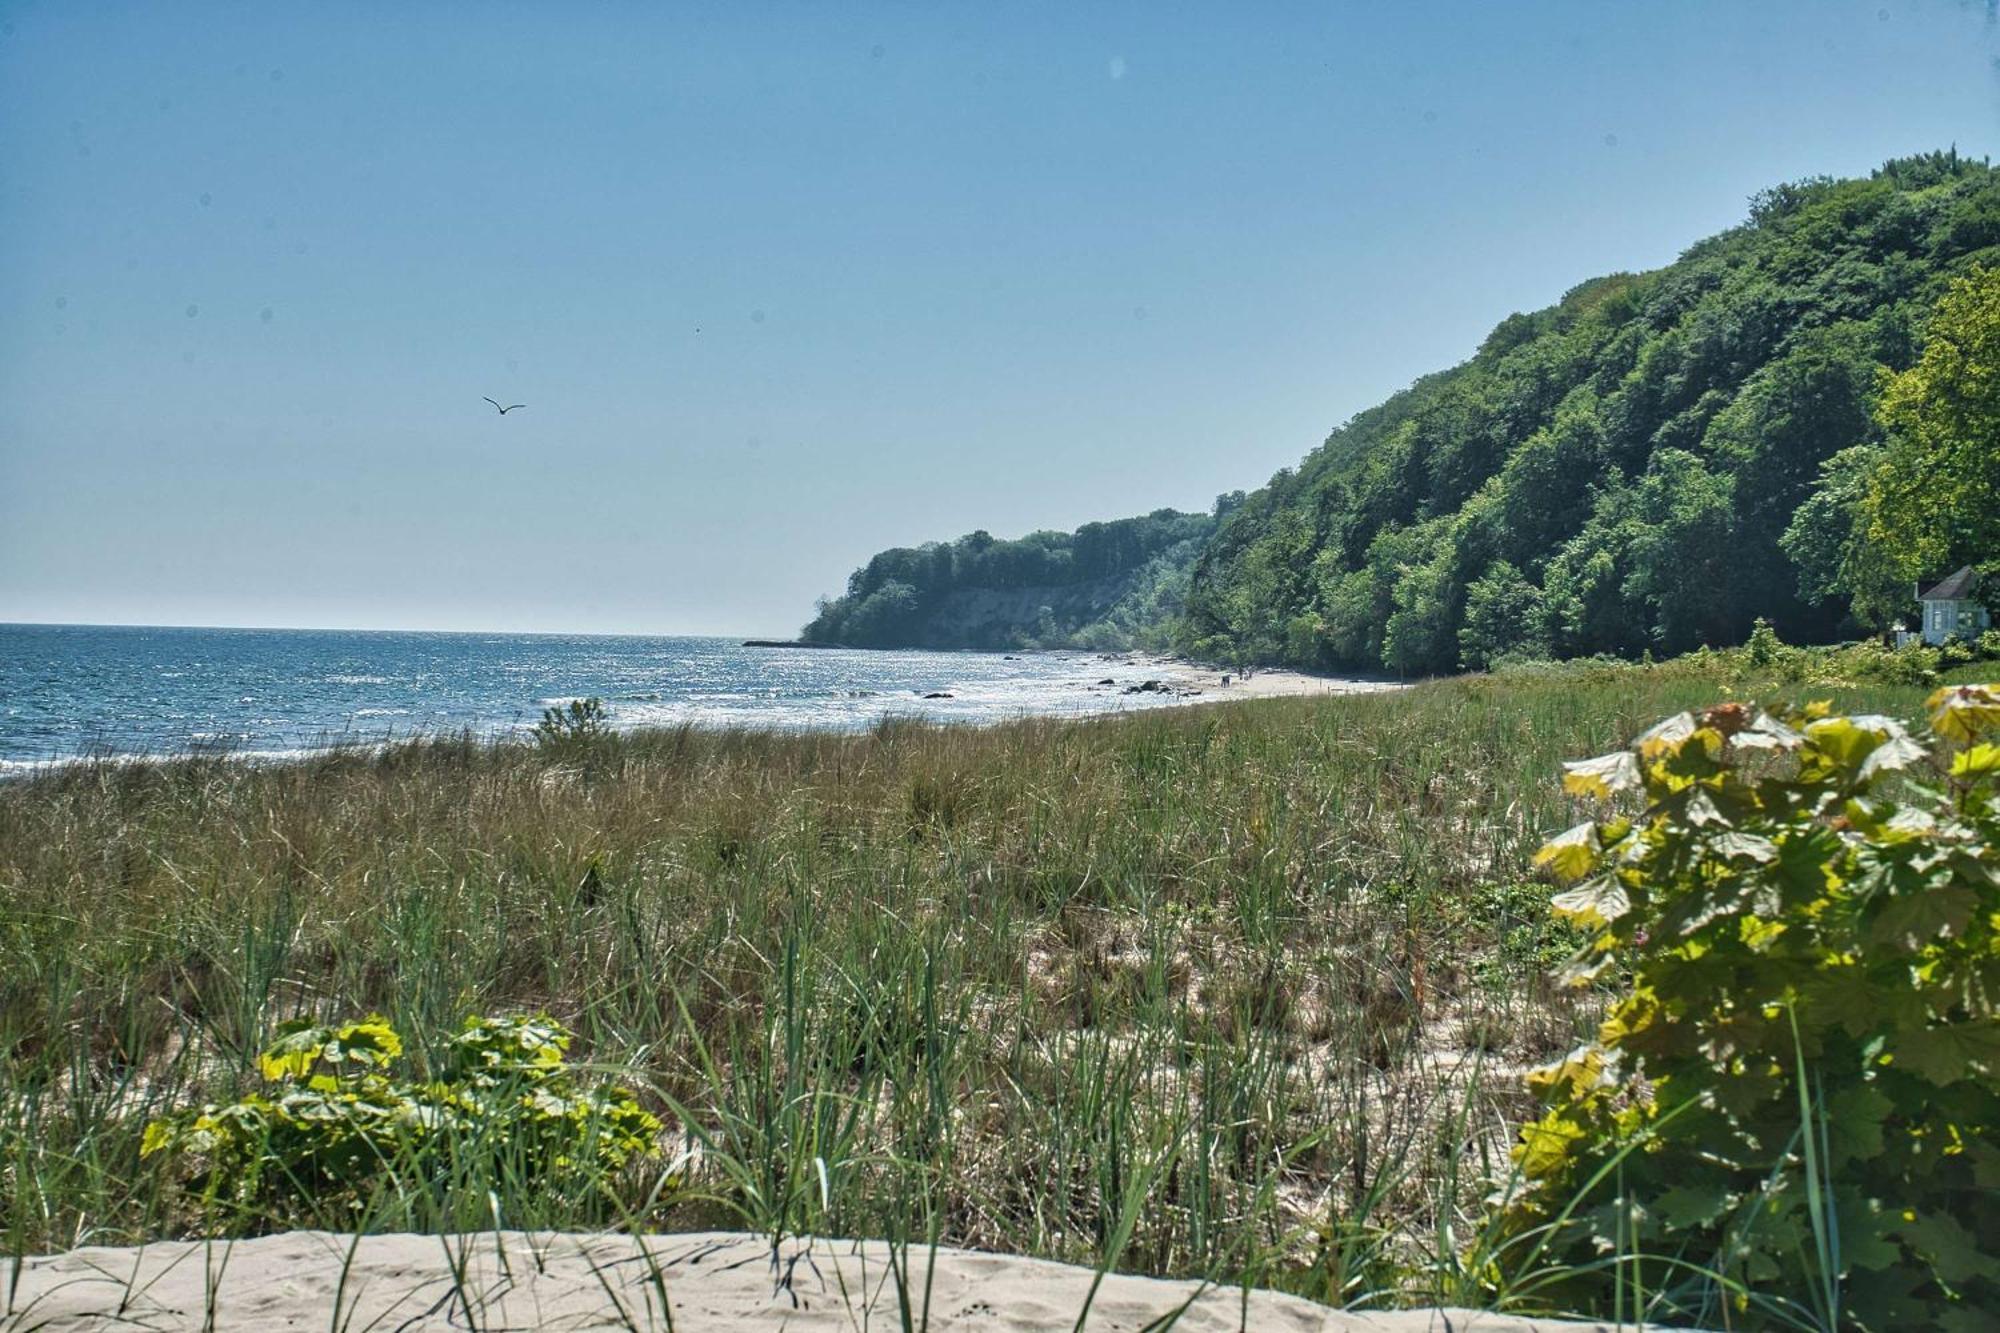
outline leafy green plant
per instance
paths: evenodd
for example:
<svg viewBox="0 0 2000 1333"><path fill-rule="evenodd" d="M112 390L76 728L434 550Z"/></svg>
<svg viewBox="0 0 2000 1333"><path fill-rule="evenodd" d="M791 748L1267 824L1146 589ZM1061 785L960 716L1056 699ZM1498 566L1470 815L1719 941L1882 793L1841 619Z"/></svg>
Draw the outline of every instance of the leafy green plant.
<svg viewBox="0 0 2000 1333"><path fill-rule="evenodd" d="M586 1189L604 1184L636 1156L650 1154L662 1126L624 1085L584 1085L566 1059L572 1034L548 1017L473 1017L445 1041L438 1077L426 1082L399 1081L390 1071L404 1051L400 1035L379 1015L328 1027L304 1018L284 1024L258 1060L265 1087L228 1104L209 1104L157 1118L146 1126L141 1155L164 1157L194 1191L207 1215L224 1218L303 1200L361 1208L376 1189L422 1190L451 1175L463 1175L469 1163L529 1180L561 1174Z"/></svg>
<svg viewBox="0 0 2000 1333"><path fill-rule="evenodd" d="M2000 1296L2000 936L2000 687L1960 685L1932 694L1928 736L1881 715L1835 716L1824 703L1779 718L1736 702L1667 719L1626 749L1565 766L1568 791L1644 809L1578 825L1547 844L1537 858L1570 884L1553 905L1592 934L1571 968L1578 978L1629 968L1629 985L1593 1041L1530 1076L1548 1107L1515 1151L1524 1186L1507 1207L1508 1266L1562 1274L1543 1288L1558 1300L1606 1308L1649 1292L1644 1317L1726 1320L1731 1327L1984 1328Z"/></svg>
<svg viewBox="0 0 2000 1333"><path fill-rule="evenodd" d="M536 741L542 746L549 747L590 741L602 736L610 730L608 714L600 698L591 697L571 700L566 707L547 707L535 729Z"/></svg>
<svg viewBox="0 0 2000 1333"><path fill-rule="evenodd" d="M1775 666L1784 655L1786 647L1769 621L1760 615L1755 621L1745 646L1747 660L1754 666L1768 668Z"/></svg>

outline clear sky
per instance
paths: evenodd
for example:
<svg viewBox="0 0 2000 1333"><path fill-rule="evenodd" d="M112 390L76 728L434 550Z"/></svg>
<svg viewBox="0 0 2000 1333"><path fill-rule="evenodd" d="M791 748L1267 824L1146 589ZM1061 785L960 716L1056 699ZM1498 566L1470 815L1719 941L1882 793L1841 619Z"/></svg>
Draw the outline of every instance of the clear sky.
<svg viewBox="0 0 2000 1333"><path fill-rule="evenodd" d="M986 528L1001 536L1211 500L1295 462L1341 420L1419 375L1465 358L1494 323L1600 272L1655 266L1741 217L1757 188L1808 174L1861 174L1887 157L1936 148L2000 152L2000 25L1992 4L1959 0L1730 0L1726 3L912 4L432 3L364 5L0 2L0 620L789 634L874 550ZM528 405L500 418L480 396Z"/></svg>

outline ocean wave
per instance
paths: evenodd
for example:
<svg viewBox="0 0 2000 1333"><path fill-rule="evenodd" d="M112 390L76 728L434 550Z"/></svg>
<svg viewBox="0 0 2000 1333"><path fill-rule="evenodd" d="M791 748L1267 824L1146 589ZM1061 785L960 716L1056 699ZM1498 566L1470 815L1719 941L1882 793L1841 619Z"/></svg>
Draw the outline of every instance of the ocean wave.
<svg viewBox="0 0 2000 1333"><path fill-rule="evenodd" d="M122 767L173 763L199 757L253 764L290 762L341 751L372 753L381 749L381 745L334 744L318 747L249 750L234 749L218 754L201 755L198 750L174 753L103 753L35 759L0 759L0 781L30 777L39 774L73 767L108 765Z"/></svg>
<svg viewBox="0 0 2000 1333"><path fill-rule="evenodd" d="M362 674L332 674L322 677L324 683L347 685L378 685L391 683L387 676Z"/></svg>

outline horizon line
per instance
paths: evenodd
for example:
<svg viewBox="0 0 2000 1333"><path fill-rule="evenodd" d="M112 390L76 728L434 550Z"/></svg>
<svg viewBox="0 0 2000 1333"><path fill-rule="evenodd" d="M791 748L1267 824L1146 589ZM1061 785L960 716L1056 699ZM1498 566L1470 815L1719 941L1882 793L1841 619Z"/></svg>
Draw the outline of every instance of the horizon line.
<svg viewBox="0 0 2000 1333"><path fill-rule="evenodd" d="M0 629L115 629L181 631L458 635L462 636L501 635L513 637L576 638L625 638L646 639L669 638L732 640L767 637L753 632L714 633L574 630L455 629L401 626L328 626L257 624L174 624L126 621L35 621L0 619Z"/></svg>

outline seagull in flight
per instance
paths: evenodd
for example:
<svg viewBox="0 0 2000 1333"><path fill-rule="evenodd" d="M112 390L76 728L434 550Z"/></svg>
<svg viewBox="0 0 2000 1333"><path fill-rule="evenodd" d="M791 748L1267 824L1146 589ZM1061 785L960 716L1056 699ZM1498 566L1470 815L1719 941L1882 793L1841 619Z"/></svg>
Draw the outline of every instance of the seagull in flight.
<svg viewBox="0 0 2000 1333"><path fill-rule="evenodd" d="M493 405L497 410L503 416L508 412L525 406L525 404L515 404L503 406L494 399L490 397L486 397L482 396L484 400Z"/></svg>

